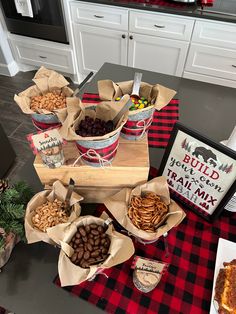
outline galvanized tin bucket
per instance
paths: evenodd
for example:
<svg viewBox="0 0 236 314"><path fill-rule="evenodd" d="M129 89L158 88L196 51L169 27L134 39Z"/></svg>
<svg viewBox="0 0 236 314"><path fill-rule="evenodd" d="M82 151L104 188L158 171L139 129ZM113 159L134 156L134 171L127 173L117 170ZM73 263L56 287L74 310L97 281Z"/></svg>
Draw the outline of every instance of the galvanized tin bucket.
<svg viewBox="0 0 236 314"><path fill-rule="evenodd" d="M106 139L98 140L80 140L76 141L76 145L85 164L87 164L94 167L101 167L110 165L115 156L117 151L120 133L120 130L118 130L117 133Z"/></svg>

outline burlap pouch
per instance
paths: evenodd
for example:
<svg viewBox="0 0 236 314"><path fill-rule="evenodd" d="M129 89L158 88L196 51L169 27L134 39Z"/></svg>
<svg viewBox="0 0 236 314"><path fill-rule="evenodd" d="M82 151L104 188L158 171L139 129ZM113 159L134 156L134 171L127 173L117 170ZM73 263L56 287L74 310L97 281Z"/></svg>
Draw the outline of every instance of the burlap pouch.
<svg viewBox="0 0 236 314"><path fill-rule="evenodd" d="M60 129L60 133L63 138L70 141L76 141L80 140L89 141L89 140L93 141L97 141L107 139L111 137L121 130L121 129L126 122L128 117L128 113L125 114L120 120L113 131L102 136L90 137L83 137L75 133L81 121L87 116L94 118L98 118L105 121L112 120L123 107L129 99L129 95L125 95L122 100L122 101L118 102L112 101L108 101L100 102L94 109L90 109L89 104L83 103L78 97L76 102L72 104L68 110L66 118L62 125Z"/></svg>
<svg viewBox="0 0 236 314"><path fill-rule="evenodd" d="M150 110L153 106L156 110L160 110L169 103L176 93L176 91L163 86L159 84L152 85L145 82L141 82L140 91L138 96L143 97L153 105L146 108L132 111L129 112L129 116L135 115L139 112ZM98 88L99 96L102 101L107 100L114 100L118 97L121 97L126 94L130 95L132 91L133 81L127 81L115 83L110 80L99 80L98 83Z"/></svg>
<svg viewBox="0 0 236 314"><path fill-rule="evenodd" d="M47 123L63 122L65 120L67 113L67 108L70 105L71 99L70 99L73 95L73 90L68 87L69 83L64 77L64 76L52 70L46 69L45 67L41 67L36 73L33 79L34 85L28 88L17 95L13 96L15 101L21 109L23 113L32 115L33 118L37 119L37 116L43 118L38 120ZM30 107L31 101L31 97L45 94L49 92L62 93L66 98L66 108L49 111L45 109L38 109L37 112L33 111Z"/></svg>
<svg viewBox="0 0 236 314"><path fill-rule="evenodd" d="M128 101L129 95L125 95L121 102L117 103L113 101L99 103L95 109L88 109L88 105L83 103L80 100L79 110L77 105L75 104L69 109L67 117L59 131L61 135L64 139L72 141L72 140L76 141L76 145L78 149L78 158L75 163L77 163L81 159L90 166L99 167L110 165L116 154L119 142L119 138L122 127L127 122L128 113L123 115L115 127L114 130L102 136L85 137L75 134L82 120L84 120L86 115L94 119L97 118L106 121L113 119Z"/></svg>
<svg viewBox="0 0 236 314"><path fill-rule="evenodd" d="M77 285L86 280L90 279L97 273L121 263L125 262L127 260L133 255L135 250L133 244L132 240L128 237L115 231L110 224L106 232L109 236L111 241L110 246L108 253L110 254L106 260L102 263L98 265L91 266L88 268L82 268L76 265L71 262L69 257L73 256L74 249L68 244L76 232L79 226L85 226L89 224L94 223L101 225L104 225L105 219L99 218L92 216L85 216L77 219L76 221L59 226L59 225L49 230L49 235L54 241L58 243L61 247L58 264L58 270L61 283L61 286Z"/></svg>
<svg viewBox="0 0 236 314"><path fill-rule="evenodd" d="M5 240L5 244L3 248L1 249L0 250L0 272L1 270L1 269L8 261L11 255L12 251L15 246L20 240L20 238L13 233L11 232L6 236ZM1 233L1 229L0 231Z"/></svg>
<svg viewBox="0 0 236 314"><path fill-rule="evenodd" d="M119 223L122 226L129 232L136 237L143 240L148 241L154 241L170 230L170 229L179 225L186 215L177 203L170 198L168 185L165 177L157 177L146 183L137 186L133 189L129 188L125 188L116 194L104 200L105 205L113 216ZM144 191L148 191L155 192L157 195L161 196L161 200L165 202L165 204L169 206L169 212L170 214L166 220L157 229L155 233L150 233L137 228L132 222L128 216L127 212L130 201L133 195L141 195Z"/></svg>
<svg viewBox="0 0 236 314"><path fill-rule="evenodd" d="M42 191L36 194L30 201L27 205L25 216L25 233L28 244L42 241L51 244L55 244L55 242L50 239L47 232L43 232L35 227L32 222L32 217L34 214L35 209L39 206L43 204L47 201L52 201L57 198L58 200L63 201L65 200L67 191L67 187L66 189L59 180L54 182L51 189ZM79 202L84 198L77 194L78 193L73 192L70 200L70 204L72 208L71 214L68 219L68 222L72 222L79 217L81 212L81 208ZM47 231L50 229L48 227Z"/></svg>

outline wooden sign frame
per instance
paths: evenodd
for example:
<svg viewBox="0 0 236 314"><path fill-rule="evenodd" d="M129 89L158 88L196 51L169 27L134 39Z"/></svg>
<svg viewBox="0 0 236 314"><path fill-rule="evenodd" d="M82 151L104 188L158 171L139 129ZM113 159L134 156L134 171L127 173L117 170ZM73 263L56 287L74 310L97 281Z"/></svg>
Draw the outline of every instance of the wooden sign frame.
<svg viewBox="0 0 236 314"><path fill-rule="evenodd" d="M182 203L184 207L192 210L205 219L210 222L216 219L222 211L227 203L234 193L236 189L236 152L221 144L215 142L194 130L178 122L177 122L174 127L159 169L159 174L167 178L171 196L178 201Z"/></svg>

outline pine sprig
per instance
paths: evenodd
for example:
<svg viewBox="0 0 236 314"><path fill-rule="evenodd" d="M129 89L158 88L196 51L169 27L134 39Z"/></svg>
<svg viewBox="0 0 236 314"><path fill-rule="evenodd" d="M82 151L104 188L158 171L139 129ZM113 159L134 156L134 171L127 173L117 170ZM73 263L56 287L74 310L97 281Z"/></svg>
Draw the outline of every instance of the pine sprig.
<svg viewBox="0 0 236 314"><path fill-rule="evenodd" d="M3 249L5 245L5 240L3 236L1 234L0 237L0 252L2 248Z"/></svg>
<svg viewBox="0 0 236 314"><path fill-rule="evenodd" d="M4 192L0 194L0 227L4 229L6 233L12 232L17 235L22 239L24 239L24 218L26 206L29 201L33 195L32 190L25 182L21 181L14 184L9 188L4 191Z"/></svg>

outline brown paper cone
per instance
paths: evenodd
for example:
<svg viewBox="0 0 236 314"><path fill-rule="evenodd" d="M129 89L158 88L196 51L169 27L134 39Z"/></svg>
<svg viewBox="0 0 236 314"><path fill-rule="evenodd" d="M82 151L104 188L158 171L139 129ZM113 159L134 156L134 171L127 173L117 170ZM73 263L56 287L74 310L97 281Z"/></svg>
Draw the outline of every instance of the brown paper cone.
<svg viewBox="0 0 236 314"><path fill-rule="evenodd" d="M170 199L168 185L165 177L159 177L140 185L139 185L133 189L129 188L125 188L116 194L106 199L104 203L115 219L128 231L137 237L147 241L152 241L156 240L161 236L172 228L180 224L186 215L183 210L179 207L177 203ZM127 214L128 207L131 199L133 195L141 195L141 193L147 191L151 191L162 197L161 198L169 207L169 213L174 213L168 217L164 224L159 227L158 228L155 233L150 233L137 228L133 224L129 218Z"/></svg>
<svg viewBox="0 0 236 314"><path fill-rule="evenodd" d="M80 123L85 117L85 116L89 116L93 118L99 118L106 121L112 120L123 107L129 99L129 95L125 95L122 100L118 102L112 101L105 101L100 103L96 106L96 110L88 109L88 104L84 104L79 100L79 109L76 105L70 106L70 108L67 112L67 117L62 126L60 130L60 133L63 138L70 141L74 140L78 141L79 140L84 140L88 141L93 140L99 140L106 139L114 135L121 130L123 126L126 122L128 117L128 112L121 118L114 131L108 133L103 136L89 137L84 137L77 135L75 131L78 127Z"/></svg>
<svg viewBox="0 0 236 314"><path fill-rule="evenodd" d="M153 85L143 82L142 81L140 88L140 97L144 97L154 106L156 110L160 110L169 103L176 93L177 92L173 90L158 84ZM116 83L112 81L108 80L102 80L98 82L98 88L99 96L101 100L114 100L118 97L120 97L126 94L131 94L132 92L133 81L128 81ZM146 109L140 109L133 111L129 111L129 115L137 114L136 113Z"/></svg>
<svg viewBox="0 0 236 314"><path fill-rule="evenodd" d="M47 190L37 193L30 201L27 206L25 216L25 232L26 238L28 243L33 243L41 241L51 244L55 244L55 242L51 240L47 233L48 232L43 232L38 229L33 225L32 221L32 217L34 213L35 209L43 204L47 201L52 201L56 198L62 201L64 201L66 197L67 189L62 184L59 180L53 183L52 190ZM79 195L73 191L70 201L70 205L74 207L73 208L71 214L68 219L69 223L73 221L79 217L81 212L81 208L79 202L84 198Z"/></svg>
<svg viewBox="0 0 236 314"><path fill-rule="evenodd" d="M40 109L36 112L30 109L31 97L42 95L46 94L48 92L52 92L52 91L60 93L61 92L66 97L71 97L73 94L73 90L68 87L69 82L60 74L52 70L46 69L45 67L41 67L36 73L33 79L35 84L17 95L14 95L14 99L15 101L21 109L23 113L28 114L40 113L43 114L56 114L61 122L65 121L67 108L60 109L49 111L44 109ZM68 105L66 98L66 103L68 107Z"/></svg>
<svg viewBox="0 0 236 314"><path fill-rule="evenodd" d="M135 250L131 239L130 238L115 231L111 225L108 228L106 232L109 236L111 240L109 251L109 256L103 263L99 265L95 265L85 269L75 265L71 262L69 257L73 255L74 249L67 244L71 241L73 236L76 232L78 227L87 225L93 223L104 225L104 219L91 216L85 216L79 218L75 221L70 224L64 225L64 233L61 226L51 228L50 232L50 236L55 240L59 242L61 246L61 249L58 264L59 278L60 276L61 286L76 285L94 276L98 270L102 270L108 268L110 268L127 260L133 255ZM63 233L63 240L58 241L59 238L62 238Z"/></svg>
<svg viewBox="0 0 236 314"><path fill-rule="evenodd" d="M16 234L10 232L7 236L5 246L1 249L0 250L0 269L7 263L9 259L13 249L18 242L20 241L19 237L15 235Z"/></svg>

